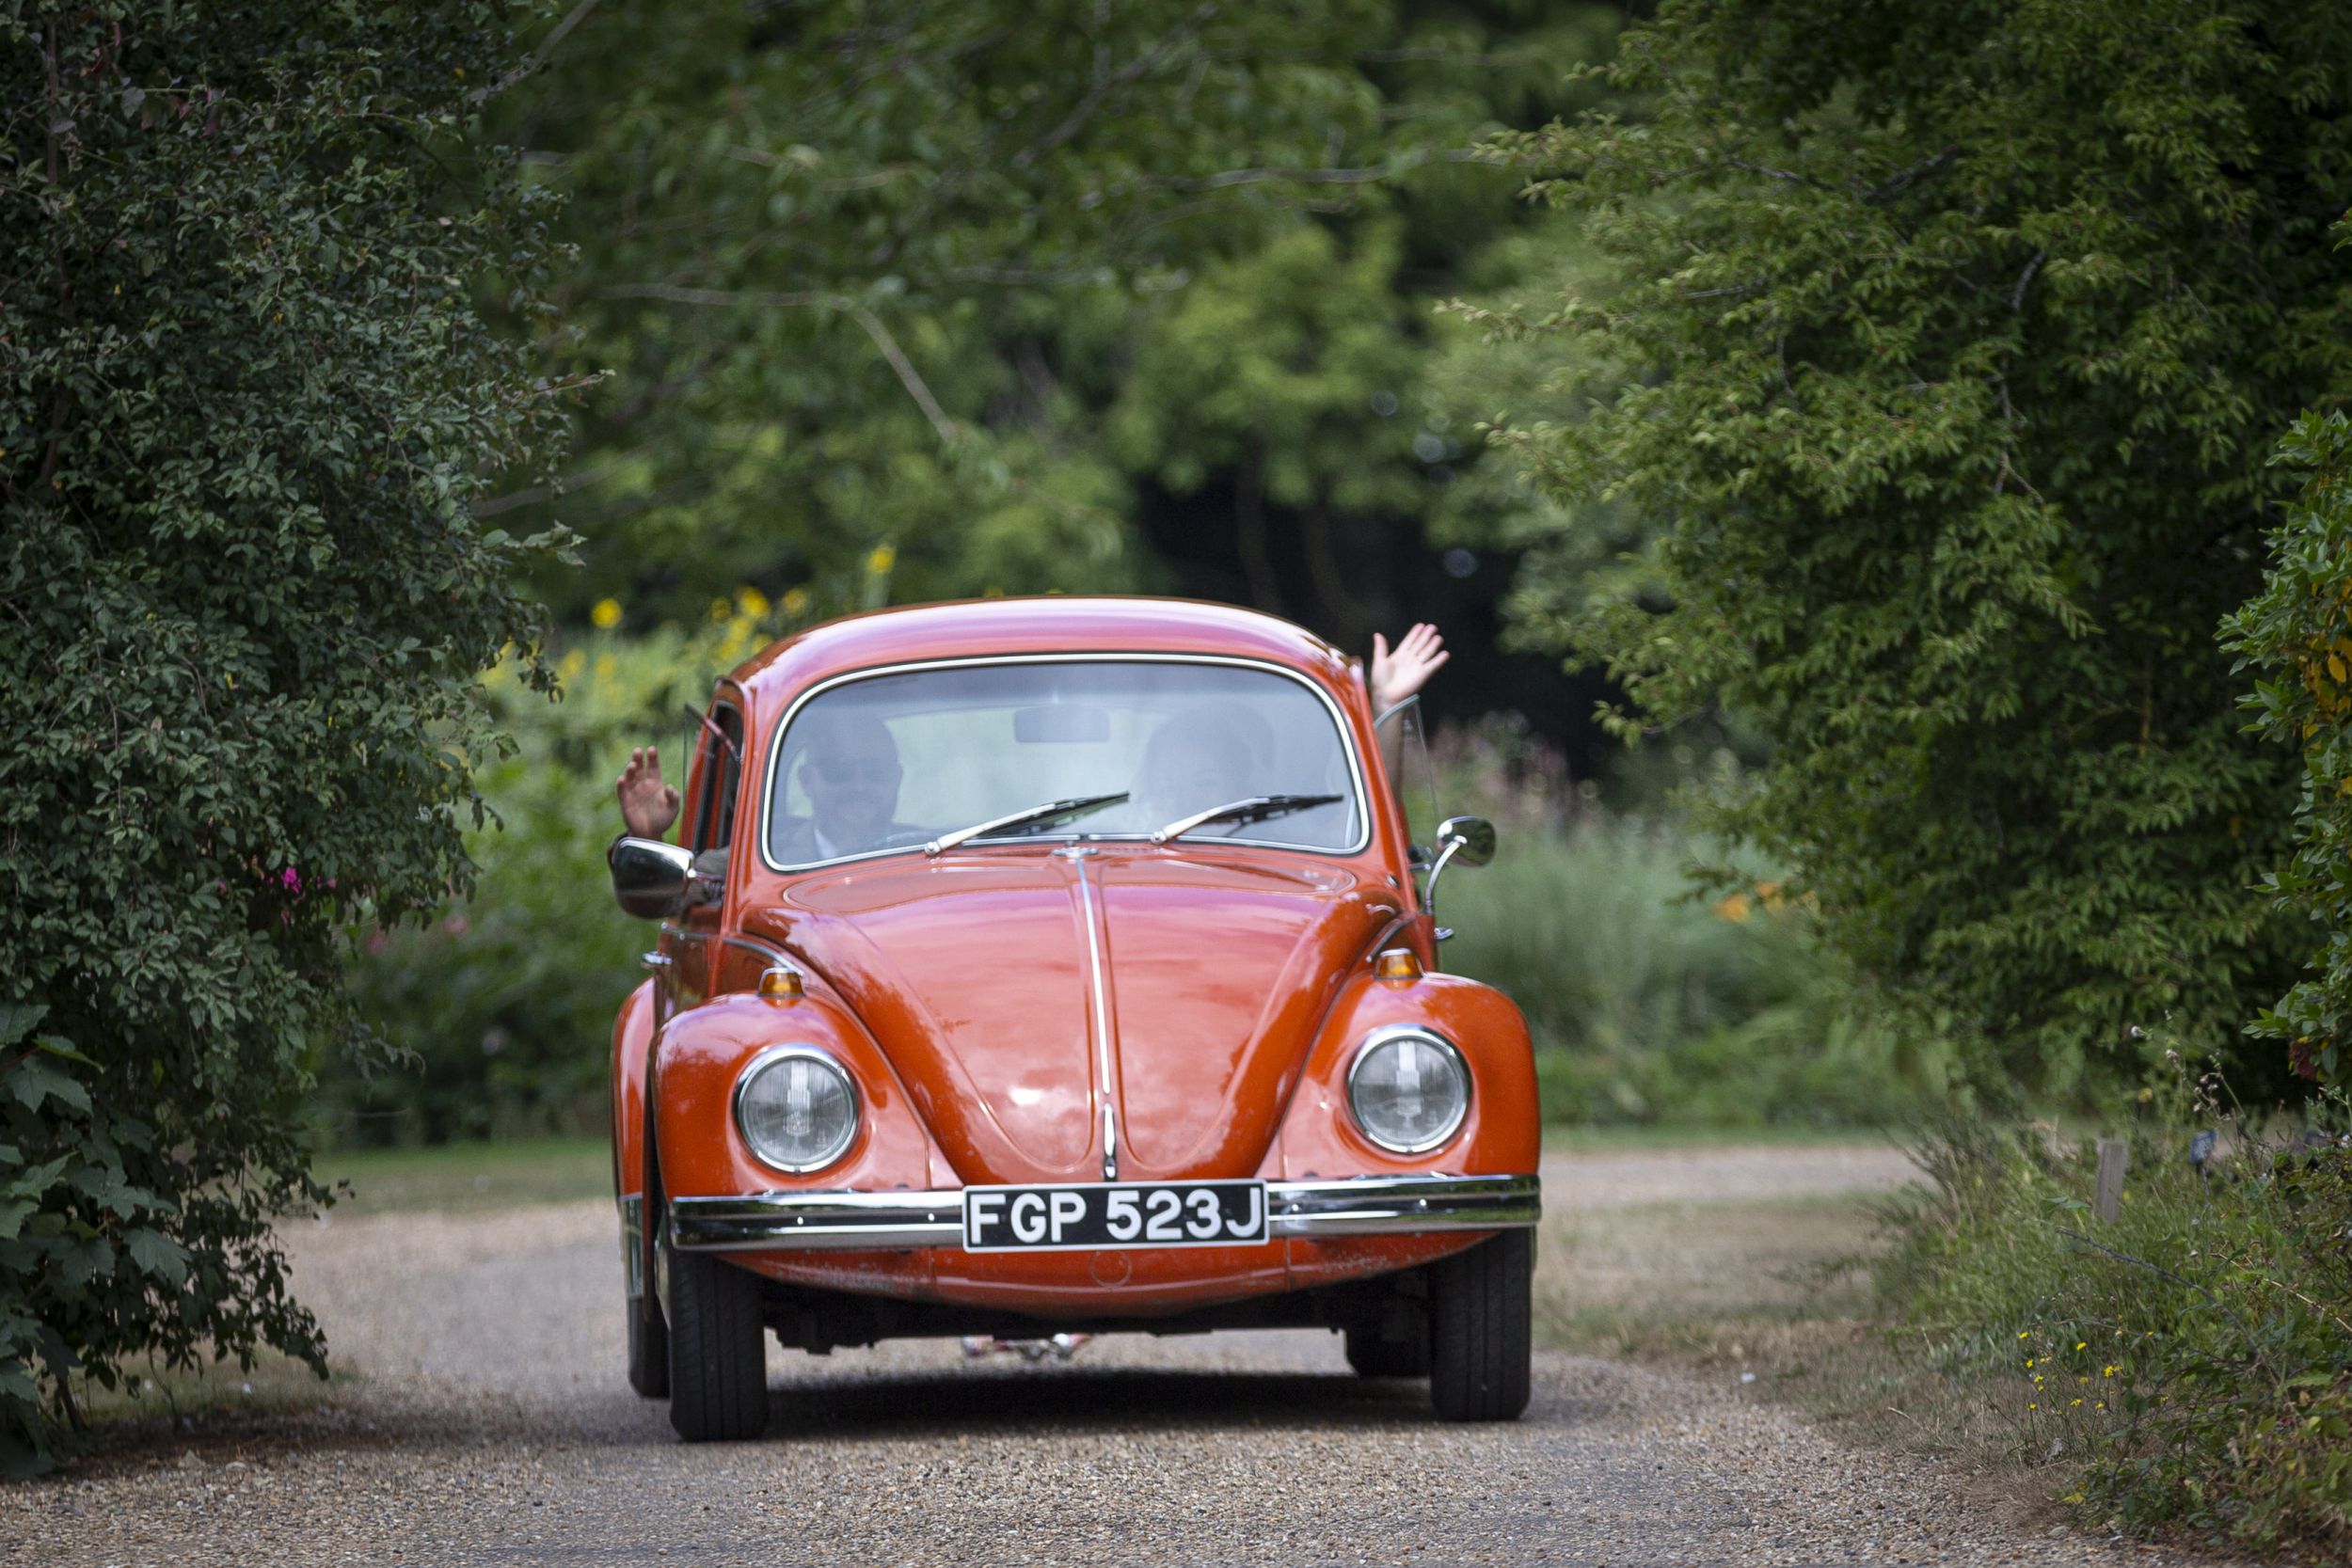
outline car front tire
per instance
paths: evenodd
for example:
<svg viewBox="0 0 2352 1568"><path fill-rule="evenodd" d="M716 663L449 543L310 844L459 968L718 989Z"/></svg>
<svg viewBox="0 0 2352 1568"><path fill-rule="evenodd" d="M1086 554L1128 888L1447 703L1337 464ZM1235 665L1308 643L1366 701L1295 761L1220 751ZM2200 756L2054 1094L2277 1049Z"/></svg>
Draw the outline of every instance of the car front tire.
<svg viewBox="0 0 2352 1568"><path fill-rule="evenodd" d="M1437 1413L1443 1419L1459 1421L1517 1419L1530 1400L1531 1311L1534 1238L1531 1230L1514 1228L1436 1263L1431 1272L1431 1395Z"/></svg>
<svg viewBox="0 0 2352 1568"><path fill-rule="evenodd" d="M744 1440L761 1435L768 1418L764 1334L758 1277L714 1256L668 1249L668 1371L672 1426L685 1442Z"/></svg>

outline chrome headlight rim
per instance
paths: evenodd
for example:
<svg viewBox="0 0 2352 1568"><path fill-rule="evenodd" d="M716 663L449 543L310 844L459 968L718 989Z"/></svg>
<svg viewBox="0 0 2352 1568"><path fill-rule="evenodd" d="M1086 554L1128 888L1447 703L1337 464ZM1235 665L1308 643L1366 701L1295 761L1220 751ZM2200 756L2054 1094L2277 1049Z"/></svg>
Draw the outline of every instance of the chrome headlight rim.
<svg viewBox="0 0 2352 1568"><path fill-rule="evenodd" d="M837 1164L854 1148L863 1121L864 1106L856 1078L834 1054L812 1044L797 1043L764 1047L739 1071L730 1099L730 1112L737 1135L755 1160L771 1168L788 1175L813 1174ZM778 1066L795 1059L814 1061L839 1076L850 1104L846 1134L823 1158L796 1164L777 1159L753 1137L744 1118L744 1103L750 1088L764 1074Z"/></svg>
<svg viewBox="0 0 2352 1568"><path fill-rule="evenodd" d="M1390 1024L1374 1029L1357 1045L1344 1080L1349 1117L1359 1133L1382 1150L1398 1155L1422 1155L1439 1149L1454 1140L1465 1125L1474 1093L1474 1080L1465 1055L1450 1038L1434 1027L1421 1024ZM1366 1123L1358 1103L1358 1077L1365 1064L1378 1047L1403 1037L1412 1037L1436 1047L1451 1060L1461 1076L1462 1091L1459 1105L1440 1132L1427 1138L1406 1146L1378 1136Z"/></svg>

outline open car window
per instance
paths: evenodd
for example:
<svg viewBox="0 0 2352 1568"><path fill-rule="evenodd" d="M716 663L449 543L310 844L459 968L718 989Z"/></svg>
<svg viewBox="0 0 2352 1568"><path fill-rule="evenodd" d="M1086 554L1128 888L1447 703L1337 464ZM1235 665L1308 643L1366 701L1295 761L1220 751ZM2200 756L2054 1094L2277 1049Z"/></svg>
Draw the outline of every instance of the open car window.
<svg viewBox="0 0 2352 1568"><path fill-rule="evenodd" d="M1056 819L974 839L974 843L1141 838L1188 815L1251 796L1336 795L1336 801L1259 821L1211 824L1185 840L1219 840L1343 853L1358 851L1368 837L1359 764L1327 697L1305 680L1270 668L1190 660L1111 657L977 662L864 675L821 689L796 707L776 744L767 789L766 852L771 864L789 869L901 848L1051 800L1124 792L1128 799L1073 819Z"/></svg>

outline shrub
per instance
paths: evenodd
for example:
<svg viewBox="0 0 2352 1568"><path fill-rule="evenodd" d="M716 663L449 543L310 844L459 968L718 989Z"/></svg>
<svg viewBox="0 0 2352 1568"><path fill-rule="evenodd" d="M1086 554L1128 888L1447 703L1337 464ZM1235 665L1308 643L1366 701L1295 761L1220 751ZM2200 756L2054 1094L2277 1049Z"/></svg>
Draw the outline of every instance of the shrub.
<svg viewBox="0 0 2352 1568"><path fill-rule="evenodd" d="M1897 1245L1879 1275L1890 1306L1943 1369L1982 1381L2014 1424L2016 1457L2028 1463L2060 1462L2073 1478L2068 1499L2143 1534L2169 1526L2210 1531L2260 1549L2324 1549L2339 1560L2352 1542L2352 1147L2338 1133L2296 1128L2265 1135L2226 1118L2191 1117L2185 1094L2158 1095L2129 1138L2129 1172L2117 1224L2100 1225L2090 1212L2097 1161L2091 1145L2056 1145L2045 1128L2004 1131L1954 1121L1921 1151L1934 1188L1894 1214ZM2188 1158L2192 1137L2217 1123L2225 1136L2201 1172ZM2341 1103L2325 1111L2342 1127Z"/></svg>
<svg viewBox="0 0 2352 1568"><path fill-rule="evenodd" d="M547 390L469 308L469 279L495 277L528 316L545 251L538 208L501 161L467 154L468 76L489 80L502 54L501 8L491 4L174 6L162 0L33 1L0 18L0 1465L16 1472L48 1464L75 1376L112 1387L126 1355L250 1357L271 1345L320 1366L324 1341L288 1292L272 1217L327 1199L308 1173L303 1112L312 1052L342 1030L339 938L357 911L391 925L434 908L469 876L460 832L477 807L469 774L493 739L473 677L508 643L529 649L536 618L511 578L555 544L482 530L467 509L487 477L544 450L555 428Z"/></svg>
<svg viewBox="0 0 2352 1568"><path fill-rule="evenodd" d="M516 738L515 752L478 775L493 818L467 836L467 850L480 869L472 893L422 929L371 931L352 974L355 1006L404 1059L389 1074L342 1059L324 1069L321 1105L326 1137L345 1144L427 1143L548 1131L602 1132L610 1029L618 1002L644 976L636 958L651 942L649 927L620 912L612 896L604 849L620 826L612 788L632 745L658 744L668 776L683 790L682 708L707 701L714 636L691 641L675 630L638 640L594 635L561 656L562 701L550 702L509 667L495 672L486 688L500 724Z"/></svg>

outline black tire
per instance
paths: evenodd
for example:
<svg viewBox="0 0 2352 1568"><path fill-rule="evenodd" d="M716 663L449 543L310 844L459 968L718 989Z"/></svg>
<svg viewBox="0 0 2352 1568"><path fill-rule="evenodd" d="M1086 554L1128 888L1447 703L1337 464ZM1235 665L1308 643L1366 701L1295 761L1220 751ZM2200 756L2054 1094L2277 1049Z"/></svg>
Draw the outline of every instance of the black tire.
<svg viewBox="0 0 2352 1568"><path fill-rule="evenodd" d="M1441 1259L1431 1268L1431 1395L1439 1418L1455 1421L1516 1419L1523 1411L1530 1397L1531 1304L1534 1243L1531 1230L1514 1229L1497 1235L1462 1253Z"/></svg>
<svg viewBox="0 0 2352 1568"><path fill-rule="evenodd" d="M1406 1339L1383 1339L1379 1323L1346 1328L1344 1335L1346 1360L1359 1376L1369 1378L1420 1378L1429 1376L1431 1370L1430 1347L1425 1332Z"/></svg>
<svg viewBox="0 0 2352 1568"><path fill-rule="evenodd" d="M658 1301L649 1291L646 1300L625 1302L628 1315L628 1374L629 1385L636 1393L647 1399L666 1398L670 1393L669 1336Z"/></svg>
<svg viewBox="0 0 2352 1568"><path fill-rule="evenodd" d="M667 1251L669 1288L668 1363L672 1427L687 1442L743 1440L760 1436L768 1420L764 1333L758 1277L708 1254Z"/></svg>

